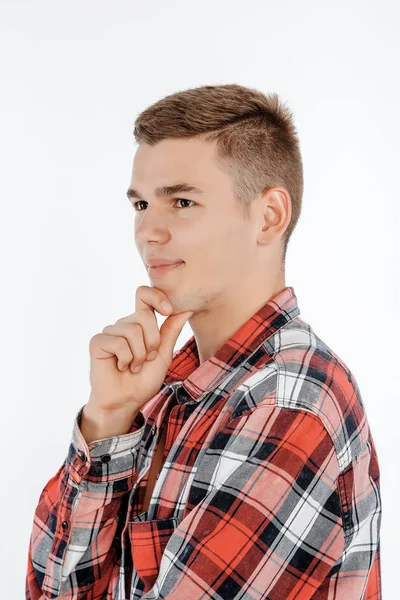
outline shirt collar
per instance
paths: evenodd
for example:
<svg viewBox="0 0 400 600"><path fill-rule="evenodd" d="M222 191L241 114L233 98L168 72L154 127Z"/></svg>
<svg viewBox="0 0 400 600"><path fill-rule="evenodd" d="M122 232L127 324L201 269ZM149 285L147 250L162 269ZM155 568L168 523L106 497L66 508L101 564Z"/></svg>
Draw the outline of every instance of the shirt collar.
<svg viewBox="0 0 400 600"><path fill-rule="evenodd" d="M165 385L170 385L179 381L191 397L197 401L204 395L223 383L235 370L271 336L280 328L300 314L297 302L297 298L293 287L288 286L270 299L254 314L217 350L215 354L200 365L195 339L193 335L175 355L164 380Z"/></svg>

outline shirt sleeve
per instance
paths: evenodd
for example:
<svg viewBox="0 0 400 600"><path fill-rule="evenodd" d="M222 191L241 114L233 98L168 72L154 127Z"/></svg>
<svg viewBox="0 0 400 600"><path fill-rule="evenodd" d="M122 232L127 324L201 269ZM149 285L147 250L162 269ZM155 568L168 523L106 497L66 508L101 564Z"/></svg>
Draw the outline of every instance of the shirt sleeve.
<svg viewBox="0 0 400 600"><path fill-rule="evenodd" d="M66 459L58 471L47 483L41 493L34 515L33 528L29 545L26 585L26 600L81 597L100 597L109 584L117 557L117 549L113 545L117 527L117 514L124 496L130 492L137 477L136 460L145 425L145 417L140 410L128 434L93 441L87 445L80 429L83 406L77 414L74 423L71 442Z"/></svg>
<svg viewBox="0 0 400 600"><path fill-rule="evenodd" d="M358 545L376 526L377 505L360 495L358 501L365 519L354 538L346 534L342 515L348 510L338 489L339 465L332 439L320 419L309 411L259 405L246 414L233 420L214 439L197 470L202 476L195 479L191 489L188 505L193 507L174 530L163 553L157 578L153 586L142 598L156 600L198 600L208 598L229 599L239 597L248 600L306 600L310 599L363 600L367 581L377 555L376 539L368 542L368 551ZM361 493L368 473L359 471ZM374 495L369 489L369 499ZM351 565L347 570L346 559ZM368 597L381 598L377 594Z"/></svg>

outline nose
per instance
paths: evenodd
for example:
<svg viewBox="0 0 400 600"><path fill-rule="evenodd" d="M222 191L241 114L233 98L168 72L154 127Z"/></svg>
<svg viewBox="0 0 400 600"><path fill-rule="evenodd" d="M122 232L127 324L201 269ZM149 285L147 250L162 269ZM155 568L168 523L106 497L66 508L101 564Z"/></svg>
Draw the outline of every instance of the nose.
<svg viewBox="0 0 400 600"><path fill-rule="evenodd" d="M150 242L155 241L160 243L164 243L170 239L169 225L167 216L164 211L155 207L151 208L147 207L142 216L139 216L135 223L135 241L139 244L145 245Z"/></svg>

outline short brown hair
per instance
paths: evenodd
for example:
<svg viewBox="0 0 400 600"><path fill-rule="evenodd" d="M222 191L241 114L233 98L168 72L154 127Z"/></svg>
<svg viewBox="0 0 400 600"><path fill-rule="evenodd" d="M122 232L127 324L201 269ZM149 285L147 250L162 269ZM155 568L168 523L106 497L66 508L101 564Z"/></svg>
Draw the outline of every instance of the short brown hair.
<svg viewBox="0 0 400 600"><path fill-rule="evenodd" d="M235 198L242 210L244 218L248 218L251 201L259 194L276 185L284 187L290 195L292 206L291 220L282 237L282 263L285 259L288 241L300 215L303 190L303 169L298 137L289 109L283 105L276 93L265 94L257 90L236 84L207 85L177 92L162 98L139 114L134 125L135 142L153 145L166 138L197 138L212 142L216 141L217 155L222 167L233 177Z"/></svg>

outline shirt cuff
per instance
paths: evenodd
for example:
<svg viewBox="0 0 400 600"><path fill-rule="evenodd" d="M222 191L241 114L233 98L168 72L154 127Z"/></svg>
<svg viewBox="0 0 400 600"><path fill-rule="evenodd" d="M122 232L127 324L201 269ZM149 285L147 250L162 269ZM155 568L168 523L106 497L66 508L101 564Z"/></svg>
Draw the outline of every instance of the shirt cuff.
<svg viewBox="0 0 400 600"><path fill-rule="evenodd" d="M71 440L66 461L67 470L76 483L80 483L82 479L99 483L115 481L132 476L136 466L136 459L144 432L146 420L141 410L137 415L128 433L99 440L94 440L87 445L80 428L83 405L76 415Z"/></svg>

